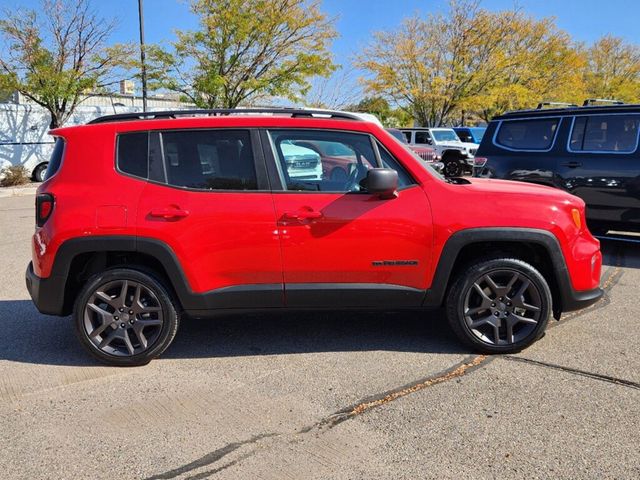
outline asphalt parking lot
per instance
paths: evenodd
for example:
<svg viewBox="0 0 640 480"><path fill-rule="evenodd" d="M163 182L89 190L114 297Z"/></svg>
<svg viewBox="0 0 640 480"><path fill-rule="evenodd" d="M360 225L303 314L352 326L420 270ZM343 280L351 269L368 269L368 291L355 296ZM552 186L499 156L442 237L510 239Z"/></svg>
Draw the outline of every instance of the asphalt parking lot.
<svg viewBox="0 0 640 480"><path fill-rule="evenodd" d="M443 314L317 314L223 318L213 322L184 321L175 342L163 357L141 368L114 368L97 365L76 342L69 319L40 315L30 301L24 283L24 271L30 256L29 238L33 230L33 195L0 199L0 477L8 479L75 478L232 479L549 478L640 478L640 243L603 240L605 298L591 308L552 322L544 339L518 355L487 357L464 351L444 324Z"/></svg>

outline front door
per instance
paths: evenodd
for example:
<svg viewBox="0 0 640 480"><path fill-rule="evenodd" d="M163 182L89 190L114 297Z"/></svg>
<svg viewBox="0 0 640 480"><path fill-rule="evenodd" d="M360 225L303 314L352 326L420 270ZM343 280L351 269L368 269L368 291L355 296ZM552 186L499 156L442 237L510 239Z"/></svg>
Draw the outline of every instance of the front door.
<svg viewBox="0 0 640 480"><path fill-rule="evenodd" d="M422 189L387 151L369 135L334 131L272 130L264 134L267 152L272 152L282 189L273 195L282 248L286 306L294 307L383 306L419 306L424 296L432 241L432 221L427 197ZM366 192L361 183L371 167L395 168L399 174L399 190L396 198L385 200ZM319 180L303 173L298 158L305 158L303 166L310 168L309 162L321 162L323 175ZM331 174L338 167L346 172L345 178ZM289 155L291 144L298 148L294 155Z"/></svg>

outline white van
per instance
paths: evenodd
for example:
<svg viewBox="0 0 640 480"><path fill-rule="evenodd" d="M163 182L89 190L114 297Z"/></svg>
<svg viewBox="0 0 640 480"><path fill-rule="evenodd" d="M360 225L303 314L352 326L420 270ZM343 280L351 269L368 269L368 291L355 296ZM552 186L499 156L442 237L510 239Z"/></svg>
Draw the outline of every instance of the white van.
<svg viewBox="0 0 640 480"><path fill-rule="evenodd" d="M48 111L39 105L6 103L0 103L0 170L10 165L23 165L35 181L43 181L49 159L54 145L53 138L49 135L50 115ZM64 126L68 126L84 124L97 117L117 113L138 112L139 108L129 107L81 106L76 109Z"/></svg>

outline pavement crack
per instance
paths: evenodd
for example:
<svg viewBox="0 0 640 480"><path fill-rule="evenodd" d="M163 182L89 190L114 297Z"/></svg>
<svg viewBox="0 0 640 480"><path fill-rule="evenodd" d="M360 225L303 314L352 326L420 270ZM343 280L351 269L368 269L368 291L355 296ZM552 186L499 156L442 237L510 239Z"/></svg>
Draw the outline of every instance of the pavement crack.
<svg viewBox="0 0 640 480"><path fill-rule="evenodd" d="M598 380L635 389L640 390L640 383L635 382L628 380L606 375L596 373L555 364L529 359L528 358L505 355L506 356L498 357L506 360L520 362L561 371L568 373Z"/></svg>
<svg viewBox="0 0 640 480"><path fill-rule="evenodd" d="M239 442L232 442L221 448L209 453L190 463L163 473L147 477L147 480L168 480L206 466L216 463L224 457L244 446L254 444L263 439L279 435L274 433L255 435L247 440ZM209 472L204 472L208 475L214 474L239 462L252 454L252 452L243 456L238 459ZM190 478L206 478L201 476L197 475Z"/></svg>
<svg viewBox="0 0 640 480"><path fill-rule="evenodd" d="M493 358L486 355L477 355L468 358L444 371L434 376L427 377L389 391L384 392L364 399L357 403L340 410L329 416L317 422L298 431L299 434L307 433L315 429L331 428L345 421L360 415L372 409L389 403L403 397L424 389L462 376L484 364Z"/></svg>

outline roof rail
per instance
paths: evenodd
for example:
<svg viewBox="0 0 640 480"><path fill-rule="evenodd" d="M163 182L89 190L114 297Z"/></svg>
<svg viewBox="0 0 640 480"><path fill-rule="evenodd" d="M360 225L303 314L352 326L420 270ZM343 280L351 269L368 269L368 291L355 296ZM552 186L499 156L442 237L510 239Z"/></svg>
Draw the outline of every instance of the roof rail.
<svg viewBox="0 0 640 480"><path fill-rule="evenodd" d="M294 108L283 108L270 107L266 108L248 108L226 109L196 109L164 111L139 112L118 114L102 116L89 121L88 124L93 124L122 121L137 120L166 119L174 119L179 117L200 116L221 116L255 114L279 114L289 115L293 118L299 117L340 119L362 121L361 118L353 114L337 111Z"/></svg>
<svg viewBox="0 0 640 480"><path fill-rule="evenodd" d="M562 107L577 107L577 105L572 103L560 102L541 102L537 105L536 109L539 110L543 109L545 106Z"/></svg>
<svg viewBox="0 0 640 480"><path fill-rule="evenodd" d="M583 107L591 106L595 103L607 103L615 105L622 105L625 103L622 101L613 99L609 99L589 98L591 99L586 99L583 103Z"/></svg>

